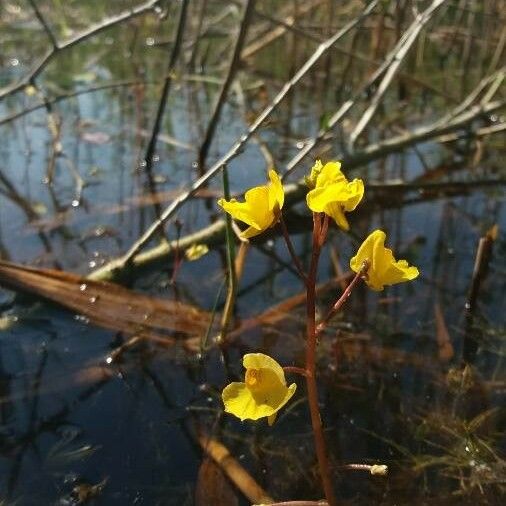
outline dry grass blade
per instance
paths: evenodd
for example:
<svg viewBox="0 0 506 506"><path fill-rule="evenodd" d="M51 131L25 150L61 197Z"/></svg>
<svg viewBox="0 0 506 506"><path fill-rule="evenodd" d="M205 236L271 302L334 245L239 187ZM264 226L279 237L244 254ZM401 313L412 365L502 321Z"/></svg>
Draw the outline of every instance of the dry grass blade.
<svg viewBox="0 0 506 506"><path fill-rule="evenodd" d="M193 335L205 332L209 323L209 314L190 305L170 300L159 299L133 292L116 284L89 280L75 274L56 270L27 267L0 260L0 284L12 289L32 294L54 302L89 319L93 323L103 327L157 339L161 338L168 343L173 342L168 332L178 332Z"/></svg>
<svg viewBox="0 0 506 506"><path fill-rule="evenodd" d="M448 331L444 316L440 306L437 302L434 307L434 311L436 327L436 337L438 345L438 356L440 361L444 363L449 362L454 356L454 349L452 344L450 335Z"/></svg>
<svg viewBox="0 0 506 506"><path fill-rule="evenodd" d="M225 446L215 439L207 437L204 435L199 435L198 440L203 450L223 471L228 477L247 498L254 503L269 504L274 502L273 500L231 454Z"/></svg>

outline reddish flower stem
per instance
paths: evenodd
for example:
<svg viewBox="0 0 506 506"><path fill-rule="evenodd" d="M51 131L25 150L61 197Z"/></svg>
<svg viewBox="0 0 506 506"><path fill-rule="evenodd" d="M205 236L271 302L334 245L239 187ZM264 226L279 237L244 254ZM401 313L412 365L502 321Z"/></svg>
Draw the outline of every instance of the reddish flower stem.
<svg viewBox="0 0 506 506"><path fill-rule="evenodd" d="M328 461L318 401L318 394L316 380L316 347L317 341L315 315L316 279L318 262L322 245L325 239L328 227L328 219L325 218L322 225L322 215L318 213L313 213L314 226L313 231L313 247L311 261L306 284L307 291L306 304L307 316L306 369L306 381L310 413L320 474L325 495L330 506L336 506L337 504L334 493Z"/></svg>
<svg viewBox="0 0 506 506"><path fill-rule="evenodd" d="M316 334L317 336L324 330L328 323L339 310L349 297L352 291L355 286L366 274L369 267L369 263L366 259L363 263L360 270L356 274L353 279L346 288L322 321L318 325L316 328Z"/></svg>

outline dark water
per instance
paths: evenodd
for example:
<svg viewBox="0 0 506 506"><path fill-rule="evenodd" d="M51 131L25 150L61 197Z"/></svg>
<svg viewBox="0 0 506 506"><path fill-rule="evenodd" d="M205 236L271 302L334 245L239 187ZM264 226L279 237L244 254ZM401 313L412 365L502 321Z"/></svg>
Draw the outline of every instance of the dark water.
<svg viewBox="0 0 506 506"><path fill-rule="evenodd" d="M448 194L409 193L373 201L352 216L352 235L332 229L319 271L322 282L335 275L330 253L333 247L344 270L361 239L376 227L386 230L390 247L421 269L420 279L376 294L360 286L320 342L319 357L322 414L339 497L349 504L439 504L500 504L506 476L504 433L504 352L505 227L504 188L477 185ZM81 317L42 301L22 300L3 288L0 292L0 499L10 505L77 504L76 491L108 480L90 501L95 504L192 504L202 455L194 434L199 428L213 434L272 496L279 499L321 498L302 381L294 400L273 425L244 423L222 413L220 391L229 380L242 376L241 357L247 351L264 351L288 366L303 364L304 308L298 305L275 324L261 324L235 337L223 356L212 344L204 355L189 354L180 346L162 348L150 343L133 347L109 365L106 358L128 337L94 326ZM141 18L127 28L115 28L58 57L40 76L38 84L51 96L85 90L103 83L145 80L146 84L90 92L55 103L54 112L61 124L61 155L56 158L52 183L46 182L54 145L44 107L0 126L0 256L5 260L85 274L125 251L156 217L142 160L159 94L160 69L165 67L175 7L171 7L169 19ZM221 24L222 33L204 40L212 55L206 65L183 72L173 85L162 132L152 173L164 206L195 178L196 149L224 71L219 58L230 29L238 23L235 9ZM427 142L354 171L367 182L431 180L443 171L439 180L477 181L498 176L504 157L504 135L497 135L476 164L472 149ZM335 109L337 86L332 82L343 63L331 61L329 84L318 67L280 108L260 134L280 169L317 130L324 111ZM293 272L279 264L277 257L289 262L283 241L277 237L249 251L234 315L238 324L299 293L303 289ZM225 108L209 159L213 160L226 151L267 98L272 98L289 69L279 63L282 44L273 44L241 78L242 92L235 88ZM224 252L220 247L196 262L183 262L172 285L172 261L135 279L133 289L159 297L176 298L210 312L223 280ZM11 3L3 8L0 85L6 86L27 72L47 40L27 6ZM478 310L471 330L466 326L465 309L478 239L495 223L500 227L488 275L480 291ZM263 181L266 165L258 143L252 142L228 167L233 193ZM76 11L91 22L116 11L97 2L81 8L74 2L55 2L48 15L59 33L81 28ZM207 225L220 213L214 199L189 201L179 214L183 235ZM438 99L422 100L414 90L411 122L428 122L438 114ZM40 101L24 91L0 101L0 120ZM344 463L385 463L391 469L387 479L341 469ZM478 350L467 370L460 367L465 335L479 339ZM294 243L307 262L310 232L299 225ZM443 320L450 338L451 355L445 360L438 345ZM304 41L293 58L297 69L315 43ZM329 142L322 157L328 159L343 151L337 138ZM324 312L339 293L335 290L321 294L319 308ZM307 159L293 179L309 170L313 159ZM356 75L342 93L351 93ZM222 191L219 178L209 188ZM76 174L85 182L80 193ZM118 2L118 11L131 5ZM370 138L386 136L376 130ZM173 222L167 232L175 238Z"/></svg>

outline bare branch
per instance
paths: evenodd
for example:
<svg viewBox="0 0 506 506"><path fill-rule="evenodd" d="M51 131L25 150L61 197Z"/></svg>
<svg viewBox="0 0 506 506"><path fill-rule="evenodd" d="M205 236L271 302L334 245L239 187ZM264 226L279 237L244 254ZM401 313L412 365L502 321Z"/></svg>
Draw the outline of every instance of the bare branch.
<svg viewBox="0 0 506 506"><path fill-rule="evenodd" d="M221 89L205 134L204 139L199 150L198 161L200 174L205 173L205 162L221 113L222 108L226 100L231 85L235 77L241 58L241 52L246 36L254 8L255 0L247 0L244 10L243 18L240 26L239 33L237 37L233 54L226 77Z"/></svg>
<svg viewBox="0 0 506 506"><path fill-rule="evenodd" d="M153 191L155 190L151 171L158 137L172 82L174 69L180 53L186 24L189 0L183 0L180 11L175 42L171 51L165 80L158 107L149 142L146 150L145 159L145 170L148 176ZM157 216L159 216L161 210L159 204L155 203L154 205Z"/></svg>

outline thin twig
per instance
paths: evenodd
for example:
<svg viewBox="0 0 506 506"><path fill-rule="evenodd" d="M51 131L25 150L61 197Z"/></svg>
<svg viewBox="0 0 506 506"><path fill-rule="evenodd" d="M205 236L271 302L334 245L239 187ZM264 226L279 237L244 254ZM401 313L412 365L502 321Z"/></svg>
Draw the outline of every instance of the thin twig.
<svg viewBox="0 0 506 506"><path fill-rule="evenodd" d="M121 266L128 264L137 253L145 246L164 223L200 188L222 170L224 166L239 154L243 147L265 121L275 110L292 89L336 42L343 37L372 12L379 0L373 0L363 12L319 46L293 77L287 82L273 100L262 112L248 129L230 149L204 174L193 183L188 190L179 195L163 212L160 216L131 247L120 261Z"/></svg>
<svg viewBox="0 0 506 506"><path fill-rule="evenodd" d="M356 285L366 274L369 264L366 260L363 264L360 270L356 274L353 279L343 292L342 294L325 317L317 326L315 331L317 336L323 331L330 321L341 308L342 306L350 296L353 289Z"/></svg>
<svg viewBox="0 0 506 506"><path fill-rule="evenodd" d="M43 27L47 35L50 40L52 45L55 50L58 49L58 43L53 33L42 14L39 9L35 1L33 0L28 0L31 6L34 11L37 18Z"/></svg>
<svg viewBox="0 0 506 506"><path fill-rule="evenodd" d="M244 10L244 12L239 31L236 41L233 54L224 83L223 84L216 102L202 143L200 147L198 156L199 172L200 176L205 173L205 163L214 134L220 118L222 109L228 96L229 89L236 75L241 59L241 53L252 16L255 0L247 0Z"/></svg>
<svg viewBox="0 0 506 506"><path fill-rule="evenodd" d="M189 0L183 0L181 6L177 29L175 42L171 51L167 68L167 74L164 83L163 89L161 94L156 116L153 126L150 139L146 150L145 159L145 170L150 183L152 193L157 192L152 177L152 171L153 159L156 149L157 141L161 126L162 120L164 114L173 77L174 69L180 53L186 23ZM154 205L157 217L160 215L161 209L160 204L156 203Z"/></svg>
<svg viewBox="0 0 506 506"><path fill-rule="evenodd" d="M69 39L52 47L34 66L30 72L17 82L0 90L0 100L8 96L18 92L34 81L56 55L71 48L76 45L108 29L154 9L161 0L150 0L134 8L123 12L115 16L111 17L91 26Z"/></svg>
<svg viewBox="0 0 506 506"><path fill-rule="evenodd" d="M189 0L183 0L181 7L180 12L175 41L169 59L163 89L161 94L156 116L151 135L146 152L145 159L147 173L152 166L154 152L155 154L157 140L166 106L169 93L173 77L175 66L179 56L183 38L186 23Z"/></svg>
<svg viewBox="0 0 506 506"><path fill-rule="evenodd" d="M321 4L322 4L324 0L317 0L313 2L306 3L299 8L295 14L292 14L284 18L282 22L280 22L276 28L269 27L260 38L259 36L242 51L241 56L242 61L249 58L285 34L287 30L294 26L297 19L309 13ZM261 17L266 17L260 12L256 11L255 14Z"/></svg>

